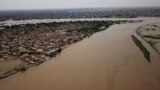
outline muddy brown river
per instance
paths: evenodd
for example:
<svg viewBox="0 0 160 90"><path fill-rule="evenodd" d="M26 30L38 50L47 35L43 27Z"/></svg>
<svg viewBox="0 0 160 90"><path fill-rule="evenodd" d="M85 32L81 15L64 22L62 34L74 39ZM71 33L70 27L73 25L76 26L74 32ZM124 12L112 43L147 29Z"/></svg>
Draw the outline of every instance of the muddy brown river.
<svg viewBox="0 0 160 90"><path fill-rule="evenodd" d="M143 43L148 49L151 53L151 64L147 61L140 50L135 44L130 36L135 32L136 28L142 25L155 22L159 22L160 20L159 18L146 18L144 22L138 23L122 24L118 25L114 25L104 31L96 33L92 36L72 45L64 50L61 54L51 60L47 61L39 66L32 68L27 71L22 73L18 73L7 78L0 80L0 90L160 90L160 59L158 54L145 42L140 38Z"/></svg>

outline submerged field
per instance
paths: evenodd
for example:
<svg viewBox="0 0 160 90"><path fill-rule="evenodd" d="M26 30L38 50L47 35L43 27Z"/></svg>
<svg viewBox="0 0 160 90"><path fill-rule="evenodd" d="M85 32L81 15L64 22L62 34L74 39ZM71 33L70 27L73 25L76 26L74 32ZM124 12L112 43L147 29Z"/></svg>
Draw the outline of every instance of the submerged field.
<svg viewBox="0 0 160 90"><path fill-rule="evenodd" d="M7 71L15 67L16 66L21 64L20 61L16 60L11 60L13 61L5 61L0 63L0 72L3 71Z"/></svg>
<svg viewBox="0 0 160 90"><path fill-rule="evenodd" d="M143 38L147 43L148 41L148 45L149 43L154 50L155 48L155 52L156 50L160 55L160 22L155 22L157 23L153 23L145 25L144 25L138 28L136 32L137 32L137 34Z"/></svg>

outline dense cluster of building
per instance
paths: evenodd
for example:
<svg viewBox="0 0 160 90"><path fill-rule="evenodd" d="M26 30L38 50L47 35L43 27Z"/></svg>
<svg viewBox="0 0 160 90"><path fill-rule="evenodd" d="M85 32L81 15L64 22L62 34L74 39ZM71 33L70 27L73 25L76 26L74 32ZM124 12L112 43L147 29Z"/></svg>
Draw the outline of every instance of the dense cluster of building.
<svg viewBox="0 0 160 90"><path fill-rule="evenodd" d="M20 62L20 65L16 65L15 67L9 68L9 70L0 72L0 79L3 78L7 77L19 71L25 71L27 68L38 65L42 63L50 58L55 56L60 53L63 49L71 44L81 40L84 38L89 37L94 33L97 32L104 30L110 26L114 24L117 24L129 22L138 22L136 21L78 21L74 22L59 22L46 23L32 24L5 26L1 29L0 30L0 62L7 62L15 60Z"/></svg>
<svg viewBox="0 0 160 90"><path fill-rule="evenodd" d="M61 48L65 47L65 46L83 39L84 38L88 36L89 36L96 31L98 31L100 27L109 25L108 22L103 22L98 21L100 22L74 22L54 23L50 23L46 24L46 23L37 24L17 25L9 27L6 26L5 29L0 30L0 61L13 60L21 60L30 64L38 64L44 61L48 58L46 54L46 52L53 50L57 48Z"/></svg>

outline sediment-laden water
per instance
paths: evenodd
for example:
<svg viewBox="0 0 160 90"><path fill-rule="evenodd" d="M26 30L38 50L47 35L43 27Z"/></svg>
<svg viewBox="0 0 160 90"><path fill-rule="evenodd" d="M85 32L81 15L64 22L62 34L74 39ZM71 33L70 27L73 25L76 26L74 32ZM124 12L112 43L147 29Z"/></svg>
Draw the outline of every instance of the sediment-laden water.
<svg viewBox="0 0 160 90"><path fill-rule="evenodd" d="M25 72L16 74L12 76L2 80L0 80L0 90L160 90L160 59L158 54L145 42L141 38L137 36L143 43L151 53L151 63L148 63L140 49L136 46L132 39L132 35L139 26L155 22L159 22L160 20L159 18L143 18L144 22L138 23L134 23L115 25L112 26L106 30L95 34L92 36L72 45L64 50L61 54L49 61L48 61L41 65L33 68Z"/></svg>

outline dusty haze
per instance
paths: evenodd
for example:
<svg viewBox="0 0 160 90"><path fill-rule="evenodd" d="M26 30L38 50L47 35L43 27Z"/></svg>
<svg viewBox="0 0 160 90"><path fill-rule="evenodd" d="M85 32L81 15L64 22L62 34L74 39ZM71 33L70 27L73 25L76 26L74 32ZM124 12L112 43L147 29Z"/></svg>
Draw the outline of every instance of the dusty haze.
<svg viewBox="0 0 160 90"><path fill-rule="evenodd" d="M160 0L0 0L0 10L13 9L49 9L66 8L79 8L96 7L155 7L160 6Z"/></svg>

